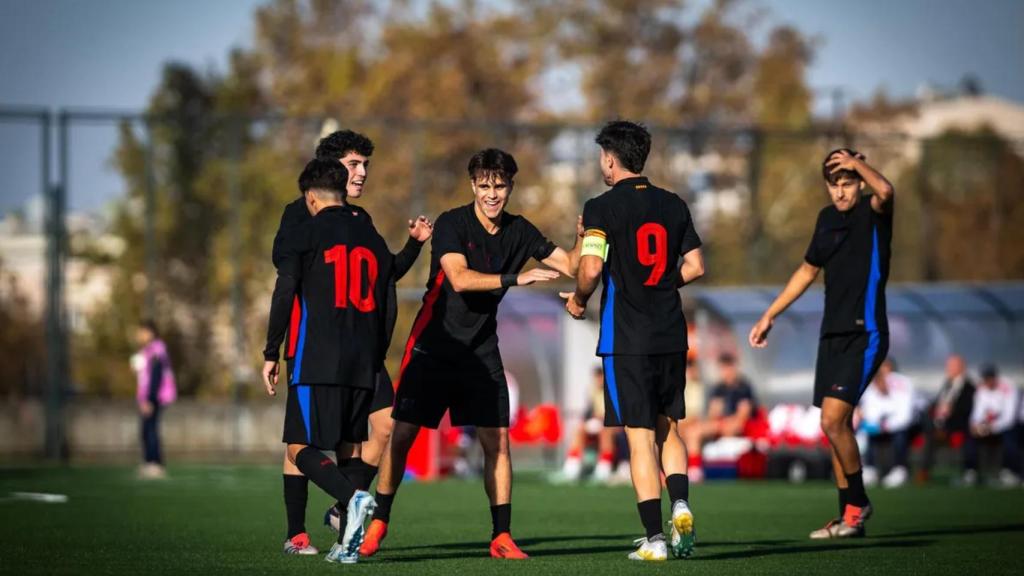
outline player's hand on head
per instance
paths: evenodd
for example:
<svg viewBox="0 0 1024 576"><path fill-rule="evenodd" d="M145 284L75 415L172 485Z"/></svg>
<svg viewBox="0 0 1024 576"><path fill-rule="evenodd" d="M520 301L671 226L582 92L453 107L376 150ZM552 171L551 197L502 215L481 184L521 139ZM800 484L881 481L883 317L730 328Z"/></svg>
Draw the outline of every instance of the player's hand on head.
<svg viewBox="0 0 1024 576"><path fill-rule="evenodd" d="M559 292L560 297L566 300L565 306L566 310L574 319L581 320L585 319L585 306L583 306L576 300L574 291L568 292Z"/></svg>
<svg viewBox="0 0 1024 576"><path fill-rule="evenodd" d="M767 346L767 338L773 324L773 320L766 316L760 319L751 329L748 339L750 345L755 348L763 348Z"/></svg>
<svg viewBox="0 0 1024 576"><path fill-rule="evenodd" d="M414 220L408 220L409 233L411 237L419 242L424 242L432 236L433 226L432 222L427 217L420 215Z"/></svg>
<svg viewBox="0 0 1024 576"><path fill-rule="evenodd" d="M561 275L557 271L540 268L534 268L518 275L517 280L517 286L523 286L530 285L536 282L544 282L556 279Z"/></svg>
<svg viewBox="0 0 1024 576"><path fill-rule="evenodd" d="M840 150L832 154L826 162L826 166L830 167L830 173L834 173L840 170L856 170L856 164L860 161L865 160L865 156L861 153L851 154L845 150Z"/></svg>
<svg viewBox="0 0 1024 576"><path fill-rule="evenodd" d="M275 387L278 382L279 364L275 361L269 360L264 362L264 366L262 372L264 382L268 395L272 396L276 395Z"/></svg>

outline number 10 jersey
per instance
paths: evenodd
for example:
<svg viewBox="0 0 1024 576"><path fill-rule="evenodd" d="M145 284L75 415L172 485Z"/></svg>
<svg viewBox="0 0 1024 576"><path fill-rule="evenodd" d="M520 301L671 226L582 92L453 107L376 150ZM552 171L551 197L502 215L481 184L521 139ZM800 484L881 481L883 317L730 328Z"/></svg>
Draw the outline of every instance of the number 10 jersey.
<svg viewBox="0 0 1024 576"><path fill-rule="evenodd" d="M656 355L687 351L688 346L686 324L679 295L679 262L681 256L702 246L687 205L679 196L652 185L645 176L620 180L612 189L585 203L583 221L587 236L604 236L607 247L602 279L604 287L601 299L601 323L597 354L601 356L622 355Z"/></svg>

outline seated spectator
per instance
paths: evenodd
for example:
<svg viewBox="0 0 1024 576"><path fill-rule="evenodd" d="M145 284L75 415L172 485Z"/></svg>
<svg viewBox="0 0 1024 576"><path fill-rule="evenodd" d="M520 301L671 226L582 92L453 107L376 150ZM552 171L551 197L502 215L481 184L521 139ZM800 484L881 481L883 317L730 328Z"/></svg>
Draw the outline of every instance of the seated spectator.
<svg viewBox="0 0 1024 576"><path fill-rule="evenodd" d="M910 378L896 372L893 361L887 358L881 365L870 387L865 391L859 403L860 429L867 437L867 450L863 474L864 484L871 485L877 484L879 475L879 453L887 447L892 449L892 465L882 480L882 486L889 488L902 486L908 480L908 452L911 428L914 422L914 389Z"/></svg>
<svg viewBox="0 0 1024 576"><path fill-rule="evenodd" d="M593 480L601 482L611 482L616 452L616 434L623 432L621 427L604 427L605 406L604 387L604 374L601 366L595 366L593 373L593 383L590 402L583 420L571 436L571 441L561 473L561 480L576 481L582 477L584 451L590 442L596 439L597 449L597 462L593 471ZM625 468L628 470L628 460Z"/></svg>
<svg viewBox="0 0 1024 576"><path fill-rule="evenodd" d="M983 367L981 384L975 393L973 407L970 417L970 433L965 445L971 454L971 460L977 463L977 452L979 445L1002 445L1002 467L998 479L999 483L1005 486L1015 486L1019 484L1019 459L1017 451L1016 419L1017 421L1019 392L1015 385L1000 376L994 364ZM965 484L971 485L977 482L977 470L968 470L969 476L965 477Z"/></svg>
<svg viewBox="0 0 1024 576"><path fill-rule="evenodd" d="M683 421L682 434L689 456L688 475L691 482L700 482L703 478L703 460L701 454L704 443L726 437L742 436L749 420L754 416L757 406L752 387L748 380L740 373L736 357L729 353L723 353L718 359L718 368L720 380L712 389L708 397L707 414L705 418L687 418Z"/></svg>
<svg viewBox="0 0 1024 576"><path fill-rule="evenodd" d="M925 482L929 479L930 471L934 464L935 451L939 445L949 445L957 435L966 435L975 392L975 385L967 373L963 357L953 353L946 361L946 378L938 394L928 409L923 424L925 443L922 467L918 474L918 482ZM972 456L965 449L962 464L966 476L970 476L967 471L976 469L976 462L972 461Z"/></svg>

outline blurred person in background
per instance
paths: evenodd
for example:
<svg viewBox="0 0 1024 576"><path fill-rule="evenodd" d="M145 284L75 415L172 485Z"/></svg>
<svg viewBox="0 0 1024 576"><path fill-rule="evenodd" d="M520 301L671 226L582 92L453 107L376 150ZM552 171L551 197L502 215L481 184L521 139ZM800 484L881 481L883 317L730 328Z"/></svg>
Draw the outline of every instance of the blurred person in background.
<svg viewBox="0 0 1024 576"><path fill-rule="evenodd" d="M567 481L578 481L582 475L584 451L589 444L596 440L598 457L593 472L593 480L599 482L607 482L611 479L616 452L616 436L622 432L622 427L604 427L605 410L604 387L604 373L601 366L595 366L593 370L593 385L584 417L573 435L561 473L561 479Z"/></svg>
<svg viewBox="0 0 1024 576"><path fill-rule="evenodd" d="M965 449L971 456L970 461L977 463L979 446L1001 446L1002 458L1002 467L998 476L998 483L1003 486L1012 487L1020 484L1016 423L1018 412L1019 392L1016 386L1006 379L999 376L996 366L987 365L982 368L980 385L975 392L974 401L969 421L970 433L965 442ZM969 469L965 472L964 484L969 486L977 483L977 469Z"/></svg>
<svg viewBox="0 0 1024 576"><path fill-rule="evenodd" d="M922 467L918 474L918 481L922 483L928 481L935 459L935 453L939 445L950 445L954 437L967 435L970 415L971 415L976 387L972 379L967 373L965 360L959 354L952 354L947 358L945 368L946 378L933 402L928 409L923 424L925 443ZM971 475L967 470L976 470L977 464L966 450L962 450L962 464L966 479L970 480Z"/></svg>
<svg viewBox="0 0 1024 576"><path fill-rule="evenodd" d="M689 477L692 482L700 482L703 478L702 448L705 443L725 437L743 436L746 425L756 412L757 404L752 385L746 377L740 372L735 354L727 352L720 355L718 359L718 369L720 380L711 390L708 401L706 417L684 425L682 430L689 456Z"/></svg>
<svg viewBox="0 0 1024 576"><path fill-rule="evenodd" d="M908 454L911 428L914 423L914 390L912 381L907 377L895 371L895 363L887 358L880 367L871 387L866 390L859 403L860 428L867 436L867 449L864 471L865 485L872 486L878 483L879 475L878 463L880 452L888 446L892 449L892 466L881 481L885 488L901 487L908 480Z"/></svg>
<svg viewBox="0 0 1024 576"><path fill-rule="evenodd" d="M166 477L159 434L159 416L163 408L176 400L177 390L173 371L165 343L161 340L155 323L150 320L142 320L136 329L135 338L140 349L130 360L137 377L137 390L136 397L141 417L141 437L143 448L144 462L138 470L139 478L156 479Z"/></svg>

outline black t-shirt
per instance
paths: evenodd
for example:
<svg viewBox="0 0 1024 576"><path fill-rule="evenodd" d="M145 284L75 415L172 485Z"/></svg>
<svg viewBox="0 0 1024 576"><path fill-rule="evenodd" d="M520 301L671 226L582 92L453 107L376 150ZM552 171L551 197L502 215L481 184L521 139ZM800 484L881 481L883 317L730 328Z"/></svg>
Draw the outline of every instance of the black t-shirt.
<svg viewBox="0 0 1024 576"><path fill-rule="evenodd" d="M724 405L723 416L731 416L737 413L740 402L745 400L751 403L752 411L756 409L756 401L752 387L745 377L740 377L734 386L730 386L723 382L718 383L712 390L710 397L712 399L718 398L724 400Z"/></svg>
<svg viewBox="0 0 1024 576"><path fill-rule="evenodd" d="M519 274L529 259L542 260L550 256L556 248L535 226L522 216L504 213L497 234L489 234L477 218L474 209L475 204L471 203L442 213L436 221L433 233L430 275L422 309L417 319L411 339L413 344L428 352L441 354L471 351L482 353L492 350L497 346L496 319L497 309L507 289L500 289L484 292L455 292L445 275L440 263L441 257L452 252L465 255L470 270L486 274Z"/></svg>
<svg viewBox="0 0 1024 576"><path fill-rule="evenodd" d="M287 326L293 295L298 291L302 305L291 384L339 385L371 389L375 387L375 377L386 351L389 334L387 325L389 310L393 309L393 256L365 213L350 206L335 206L324 209L306 225L291 227L281 238L277 283L272 301L265 358L275 360Z"/></svg>
<svg viewBox="0 0 1024 576"><path fill-rule="evenodd" d="M275 268L279 267L284 257L284 240L293 228L309 223L314 219L309 213L304 198L300 197L287 205L282 214L281 220L273 242L272 259ZM397 282L411 269L421 250L423 243L410 237L401 251L394 255L393 264L394 277L392 281ZM285 351L285 358L290 359L294 357L298 342L298 330L301 319L301 304L297 294L293 302L289 326L287 345ZM369 225L375 228L369 213L359 206L348 204L347 208L364 216ZM388 325L393 327L395 318L391 318ZM397 314L397 308L393 313Z"/></svg>
<svg viewBox="0 0 1024 576"><path fill-rule="evenodd" d="M830 205L820 212L811 241L805 256L805 262L825 270L825 307L821 330L822 335L869 331L888 333L885 288L889 273L892 233L892 211L880 214L871 208L870 196L863 196L853 208L844 213Z"/></svg>
<svg viewBox="0 0 1024 576"><path fill-rule="evenodd" d="M608 253L603 272L603 290L601 300L601 326L597 354L601 356L614 355L654 355L687 351L688 346L686 324L678 291L679 257L701 246L687 205L679 196L652 185L645 176L621 180L610 190L586 203L584 207L583 223L586 230L604 232L608 246Z"/></svg>

